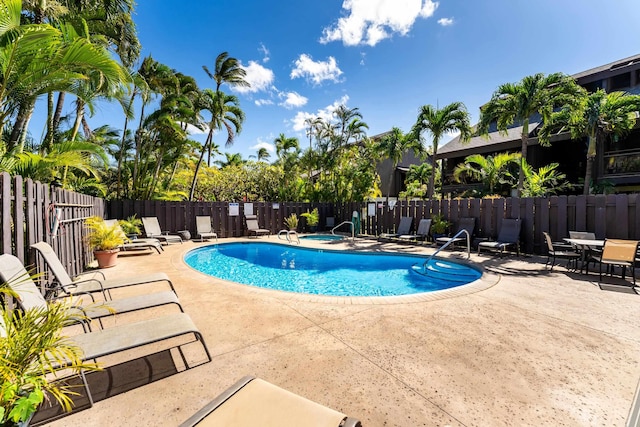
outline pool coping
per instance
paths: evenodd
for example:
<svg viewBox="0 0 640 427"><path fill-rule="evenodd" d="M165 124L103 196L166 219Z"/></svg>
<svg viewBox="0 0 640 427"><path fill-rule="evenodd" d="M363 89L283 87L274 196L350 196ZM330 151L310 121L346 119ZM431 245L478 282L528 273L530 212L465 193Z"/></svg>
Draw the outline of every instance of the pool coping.
<svg viewBox="0 0 640 427"><path fill-rule="evenodd" d="M447 289L428 292L394 296L333 296L295 293L249 285L211 276L196 269L187 264L184 259L187 253L200 248L226 243L247 243L247 239L238 238L222 243L209 243L189 248L179 252L180 262L191 271L210 279L216 280L226 284L231 284L252 293L284 300L302 301L306 302L341 305L386 305L416 303L420 303L428 301L434 301L468 295L486 290L498 284L501 278L499 274L492 273L471 261L455 259L455 262L478 269L482 274L480 278L467 284ZM378 251L331 248L335 251L347 251L380 254L382 253ZM286 246L292 245L286 242L268 241L256 242L253 238L249 243L271 243ZM315 246L299 246L314 249L322 249ZM451 258L447 252L440 258ZM397 254L391 251L384 251L390 254Z"/></svg>

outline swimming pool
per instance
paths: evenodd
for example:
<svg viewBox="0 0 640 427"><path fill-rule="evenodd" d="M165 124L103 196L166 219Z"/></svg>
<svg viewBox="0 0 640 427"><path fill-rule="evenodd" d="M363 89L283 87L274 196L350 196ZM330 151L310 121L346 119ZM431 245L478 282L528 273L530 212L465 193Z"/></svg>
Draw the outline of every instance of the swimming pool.
<svg viewBox="0 0 640 427"><path fill-rule="evenodd" d="M313 240L328 241L343 240L343 236L339 235L329 234L310 234L312 235L307 235L299 237L302 239Z"/></svg>
<svg viewBox="0 0 640 427"><path fill-rule="evenodd" d="M386 253L362 253L304 248L270 243L252 242L239 242L205 246L188 252L184 258L187 265L208 275L243 284L290 292L335 296L387 296L404 295L441 290L463 285L479 279L482 274L479 270L466 265L438 259L430 265L429 270L434 270L434 274L418 274L412 266L424 264L424 257Z"/></svg>

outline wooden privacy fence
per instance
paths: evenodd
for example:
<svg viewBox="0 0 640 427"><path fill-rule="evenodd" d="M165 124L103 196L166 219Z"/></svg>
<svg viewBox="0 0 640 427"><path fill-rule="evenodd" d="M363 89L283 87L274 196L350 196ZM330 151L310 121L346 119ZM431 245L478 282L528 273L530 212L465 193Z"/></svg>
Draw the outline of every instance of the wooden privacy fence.
<svg viewBox="0 0 640 427"><path fill-rule="evenodd" d="M361 216L359 234L376 236L382 233L394 232L402 216L415 217L414 228L420 218L428 218L440 213L455 226L461 217L476 217L476 238L496 238L503 218L522 218L521 238L523 251L529 253L541 253L545 251L542 239L542 231L548 231L555 241L568 236L568 230L595 232L598 238L618 238L640 240L640 217L639 194L625 195L555 196L544 198L461 199L424 201L399 201L390 208L385 202L357 202L340 204L322 203L282 203L260 202L235 204L224 202L178 202L115 200L107 204L108 217L121 219L135 214L139 217L150 216L157 217L163 230L174 232L185 230L195 233L195 217L200 215L211 216L214 229L220 237L236 237L248 235L243 220L245 214L257 215L260 226L275 233L284 228L284 219L292 213L300 214L317 207L320 215L320 230L327 229L327 218L332 217L335 225L352 218L354 210ZM339 231L349 231L349 226L345 226ZM300 230L305 226L302 219Z"/></svg>
<svg viewBox="0 0 640 427"><path fill-rule="evenodd" d="M0 173L0 254L8 253L17 256L26 266L35 265L38 272L46 272L43 262L29 249L30 245L39 241L45 241L51 244L69 273L75 275L81 273L93 257L83 240L84 232L83 219L90 216L103 216L105 204L102 199L57 188L17 176L11 176L7 173Z"/></svg>

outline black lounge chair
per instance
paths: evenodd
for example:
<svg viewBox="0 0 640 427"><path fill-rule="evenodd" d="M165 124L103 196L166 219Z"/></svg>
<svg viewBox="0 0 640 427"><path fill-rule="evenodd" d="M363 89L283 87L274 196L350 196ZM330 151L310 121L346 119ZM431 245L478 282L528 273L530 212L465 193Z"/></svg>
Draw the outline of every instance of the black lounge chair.
<svg viewBox="0 0 640 427"><path fill-rule="evenodd" d="M333 427L361 427L360 421L337 411L276 386L264 380L251 376L246 376L240 380L180 425L180 427L209 426L264 427L322 426Z"/></svg>
<svg viewBox="0 0 640 427"><path fill-rule="evenodd" d="M398 238L403 235L409 235L411 232L411 228L413 224L413 217L401 217L400 222L396 231L396 233L384 233L379 236L380 239Z"/></svg>
<svg viewBox="0 0 640 427"><path fill-rule="evenodd" d="M432 219L421 219L418 224L418 228L415 234L403 234L397 237L400 239L408 241L426 241L429 235Z"/></svg>
<svg viewBox="0 0 640 427"><path fill-rule="evenodd" d="M474 234L475 230L475 218L460 218L457 229L453 236L445 237L439 237L434 241L439 245L443 245L452 240L451 246L462 243L466 242L467 236L463 234L457 237L453 238L455 236L463 230L466 230L469 235L470 240Z"/></svg>
<svg viewBox="0 0 640 427"><path fill-rule="evenodd" d="M517 256L520 256L519 245L520 241L521 221L520 219L503 219L498 236L496 241L483 241L478 244L478 256L482 249L494 250L499 251L501 256L504 254L505 249L511 247L515 247Z"/></svg>

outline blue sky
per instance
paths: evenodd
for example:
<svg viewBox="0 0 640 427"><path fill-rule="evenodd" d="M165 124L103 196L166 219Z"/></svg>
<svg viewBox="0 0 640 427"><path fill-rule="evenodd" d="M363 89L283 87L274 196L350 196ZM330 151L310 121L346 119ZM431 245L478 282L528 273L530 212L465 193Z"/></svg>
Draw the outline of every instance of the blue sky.
<svg viewBox="0 0 640 427"><path fill-rule="evenodd" d="M302 147L309 146L303 126L304 118L329 115L335 106L344 103L350 108L358 107L373 136L396 126L407 132L415 121L420 106L427 104L442 106L459 100L466 105L475 124L479 108L500 84L517 81L528 74L560 72L571 74L640 53L640 7L637 0L598 1L594 0L443 0L436 2L421 0L292 0L262 1L214 0L182 2L164 0L138 0L135 19L143 49L142 56L152 55L154 59L196 79L200 88L216 88L202 69L203 64L213 70L216 56L225 50L245 67L252 89L241 91L223 85L222 90L236 94L246 115L243 129L230 148L224 149L225 135L219 135L214 139L224 151L241 154L246 159L261 147L273 148L273 140L281 133L299 138ZM89 121L93 128L106 123L121 129L124 120L116 105L102 105ZM192 135L195 140L204 141L204 135ZM39 135L40 129L31 127L34 137Z"/></svg>

